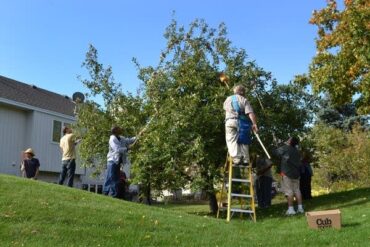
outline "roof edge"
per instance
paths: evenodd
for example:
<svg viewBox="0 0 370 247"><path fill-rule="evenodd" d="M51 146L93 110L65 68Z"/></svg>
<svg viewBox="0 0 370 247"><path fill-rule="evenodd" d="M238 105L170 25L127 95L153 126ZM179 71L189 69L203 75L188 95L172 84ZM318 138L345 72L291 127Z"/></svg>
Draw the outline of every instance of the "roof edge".
<svg viewBox="0 0 370 247"><path fill-rule="evenodd" d="M55 116L65 118L70 120L75 121L77 120L75 116L68 115L57 112L44 109L30 105L12 100L0 97L0 103L2 103L10 105L19 107L25 109L32 110L44 113Z"/></svg>

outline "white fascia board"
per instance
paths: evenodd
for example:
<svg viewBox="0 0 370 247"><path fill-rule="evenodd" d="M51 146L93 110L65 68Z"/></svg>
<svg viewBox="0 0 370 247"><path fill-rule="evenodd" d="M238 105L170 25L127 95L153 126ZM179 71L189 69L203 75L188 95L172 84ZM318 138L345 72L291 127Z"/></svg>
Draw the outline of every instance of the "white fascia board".
<svg viewBox="0 0 370 247"><path fill-rule="evenodd" d="M64 118L72 121L76 121L76 117L71 116L56 112L44 109L26 104L19 102L7 99L0 97L0 103L3 103L25 109L32 110L44 113L55 116Z"/></svg>

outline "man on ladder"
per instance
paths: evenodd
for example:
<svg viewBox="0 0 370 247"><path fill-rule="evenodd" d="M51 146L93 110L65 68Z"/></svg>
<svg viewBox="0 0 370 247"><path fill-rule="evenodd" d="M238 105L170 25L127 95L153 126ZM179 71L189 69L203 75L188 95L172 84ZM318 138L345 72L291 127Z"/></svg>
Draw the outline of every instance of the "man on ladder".
<svg viewBox="0 0 370 247"><path fill-rule="evenodd" d="M224 103L225 117L225 123L226 141L229 153L232 159L234 165L238 165L247 164L249 161L249 148L248 144L250 143L250 128L248 128L249 121L246 116L248 116L252 123L252 129L256 134L258 131L256 117L250 104L245 97L245 87L242 85L238 85L233 88L234 95L230 96L226 99ZM240 109L235 109L236 106Z"/></svg>
<svg viewBox="0 0 370 247"><path fill-rule="evenodd" d="M250 133L252 129L256 134L258 130L256 117L250 104L245 97L245 87L241 85L238 85L233 88L234 95L228 97L224 103L224 109L226 114L225 119L225 123L226 141L231 161L228 167L229 175L228 186L227 221L230 221L231 216L231 212L250 213L255 221L256 219L254 201L254 194L252 181L251 168L249 164L249 145L251 142ZM232 197L238 197L239 200L249 198L251 201L251 210L231 208ZM237 192L233 187L232 182L240 183L237 187L241 188L241 184L244 183L249 184L250 193L246 195L240 190ZM241 179L240 167L248 168L248 174L243 174L248 176L248 179ZM239 177L238 175L233 176L233 167L237 169L235 173L239 173Z"/></svg>

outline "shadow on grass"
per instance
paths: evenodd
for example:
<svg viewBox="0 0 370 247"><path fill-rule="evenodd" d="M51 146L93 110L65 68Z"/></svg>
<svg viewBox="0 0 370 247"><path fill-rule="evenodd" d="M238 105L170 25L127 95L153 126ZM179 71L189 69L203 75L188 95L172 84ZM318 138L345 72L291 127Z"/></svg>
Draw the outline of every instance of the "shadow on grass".
<svg viewBox="0 0 370 247"><path fill-rule="evenodd" d="M363 188L357 189L351 191L347 191L328 194L315 197L309 200L303 201L305 211L326 210L337 208L341 209L350 207L359 206L370 203L370 188ZM286 202L281 202L273 205L269 208L265 209L257 209L256 213L259 220L262 220L268 218L273 218L286 217L285 212L287 208Z"/></svg>
<svg viewBox="0 0 370 247"><path fill-rule="evenodd" d="M360 223L345 223L347 224L342 224L342 228L346 228L357 227L361 225Z"/></svg>
<svg viewBox="0 0 370 247"><path fill-rule="evenodd" d="M357 190L333 193L326 195L322 195L303 202L306 213L308 211L327 210L337 208L341 209L356 206L360 206L366 204L370 204L370 188L355 189ZM201 202L178 202L173 202L166 204L162 203L158 203L154 205L159 207L193 215L204 217L216 217L212 214L209 211L208 201L203 201ZM261 221L276 218L287 218L286 214L287 206L284 196L280 195L272 201L274 203L271 207L264 209L256 208L257 221ZM226 216L226 212L221 212L219 220L225 220ZM351 224L344 225L344 227L353 227L357 226L355 222ZM235 214L232 219L241 219L239 214ZM292 217L304 217L304 214L300 214ZM243 215L242 220L248 219L250 217Z"/></svg>

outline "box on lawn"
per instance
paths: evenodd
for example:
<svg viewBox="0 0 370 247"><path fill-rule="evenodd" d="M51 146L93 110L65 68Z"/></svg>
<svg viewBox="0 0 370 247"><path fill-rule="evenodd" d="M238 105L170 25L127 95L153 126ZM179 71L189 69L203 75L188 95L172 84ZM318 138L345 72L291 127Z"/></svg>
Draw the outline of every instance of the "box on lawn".
<svg viewBox="0 0 370 247"><path fill-rule="evenodd" d="M306 215L308 224L310 228L316 229L331 228L340 229L341 227L341 213L339 209L334 209L336 210L317 211L307 212Z"/></svg>

